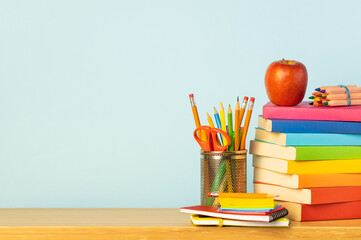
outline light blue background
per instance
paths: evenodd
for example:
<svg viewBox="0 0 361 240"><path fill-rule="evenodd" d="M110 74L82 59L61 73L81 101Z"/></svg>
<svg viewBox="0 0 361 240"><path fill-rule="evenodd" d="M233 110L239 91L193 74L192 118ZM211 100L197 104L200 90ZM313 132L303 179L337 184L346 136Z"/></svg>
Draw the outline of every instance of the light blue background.
<svg viewBox="0 0 361 240"><path fill-rule="evenodd" d="M361 1L169 1L0 1L0 207L177 207L199 204L200 172L199 148L192 136L194 125L188 94L194 93L202 123L206 123L206 114L222 101L225 106L231 103L234 110L236 97L251 96L257 98L248 140L253 138L257 115L261 113L261 107L268 101L264 86L264 72L271 62L282 58L299 60L307 67L309 75L308 95L318 86L345 83L360 84L361 40ZM248 186L252 192L252 169L249 157Z"/></svg>

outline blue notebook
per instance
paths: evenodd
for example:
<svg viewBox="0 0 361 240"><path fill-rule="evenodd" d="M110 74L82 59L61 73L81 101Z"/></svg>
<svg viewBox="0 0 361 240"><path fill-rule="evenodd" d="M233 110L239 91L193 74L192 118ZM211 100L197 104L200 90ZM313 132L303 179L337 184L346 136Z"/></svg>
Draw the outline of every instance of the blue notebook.
<svg viewBox="0 0 361 240"><path fill-rule="evenodd" d="M321 133L290 133L270 132L260 128L256 128L255 135L255 140L276 144L283 146L361 146L361 134L343 134Z"/></svg>
<svg viewBox="0 0 361 240"><path fill-rule="evenodd" d="M260 116L258 118L258 127L266 130L271 132L294 133L344 133L348 134L350 133L361 134L361 122L343 122L335 121L299 120L294 120L272 119L265 119Z"/></svg>

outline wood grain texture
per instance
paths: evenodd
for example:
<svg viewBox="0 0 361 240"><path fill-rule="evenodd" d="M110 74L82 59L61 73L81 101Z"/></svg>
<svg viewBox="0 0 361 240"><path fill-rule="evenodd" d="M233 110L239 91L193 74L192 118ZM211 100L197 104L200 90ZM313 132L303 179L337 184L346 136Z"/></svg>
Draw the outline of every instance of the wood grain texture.
<svg viewBox="0 0 361 240"><path fill-rule="evenodd" d="M179 213L179 209L0 209L0 239L55 239L85 239L89 240L98 239L210 239L216 238L223 239L239 239L241 235L242 238L265 239L267 238L272 239L278 238L291 239L303 238L326 239L339 239L343 238L354 239L361 239L361 220L324 221L312 222L292 222L291 228L262 228L240 227L200 227L191 225L188 214L183 214Z"/></svg>

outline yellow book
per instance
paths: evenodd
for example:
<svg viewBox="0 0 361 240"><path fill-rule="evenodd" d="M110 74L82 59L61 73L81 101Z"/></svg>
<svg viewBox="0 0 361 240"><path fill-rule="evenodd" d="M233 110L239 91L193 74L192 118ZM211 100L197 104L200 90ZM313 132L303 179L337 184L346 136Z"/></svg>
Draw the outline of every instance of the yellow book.
<svg viewBox="0 0 361 240"><path fill-rule="evenodd" d="M217 200L220 204L222 209L223 208L249 208L253 209L254 208L273 208L274 206L274 201L273 197L265 198L254 199L246 198L226 198L218 197Z"/></svg>
<svg viewBox="0 0 361 240"><path fill-rule="evenodd" d="M337 160L306 161L299 162L288 160L281 159L262 156L254 155L253 158L253 166L256 167L282 173L295 174L322 174L345 173L361 173L361 159Z"/></svg>

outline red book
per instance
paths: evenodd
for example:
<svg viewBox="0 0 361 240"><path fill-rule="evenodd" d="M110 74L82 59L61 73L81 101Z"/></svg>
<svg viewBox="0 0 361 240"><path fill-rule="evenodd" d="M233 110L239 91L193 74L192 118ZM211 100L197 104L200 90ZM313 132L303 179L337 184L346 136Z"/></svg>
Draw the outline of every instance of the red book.
<svg viewBox="0 0 361 240"><path fill-rule="evenodd" d="M289 210L288 218L292 220L299 221L312 221L327 220L331 220L350 219L361 218L361 201L357 201L353 202L348 202L327 204L313 205L309 205L290 202L279 202Z"/></svg>
<svg viewBox="0 0 361 240"><path fill-rule="evenodd" d="M298 105L294 106L278 106L273 104L270 102L263 106L263 118L270 119L285 119L308 120L335 121L348 121L361 122L361 105L357 106L341 107L333 107L321 106L317 107L309 104L309 102L303 102Z"/></svg>

